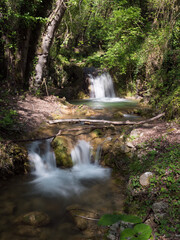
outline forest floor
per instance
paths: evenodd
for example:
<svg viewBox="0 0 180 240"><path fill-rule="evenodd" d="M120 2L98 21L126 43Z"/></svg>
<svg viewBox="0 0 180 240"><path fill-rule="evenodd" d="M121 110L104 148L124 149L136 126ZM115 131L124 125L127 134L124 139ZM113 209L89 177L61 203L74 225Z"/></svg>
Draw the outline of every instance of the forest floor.
<svg viewBox="0 0 180 240"><path fill-rule="evenodd" d="M14 128L20 132L31 132L40 127L41 124L45 123L49 120L55 119L74 118L79 118L82 112L79 111L79 107L70 104L65 101L65 99L61 99L54 96L49 96L41 98L29 95L25 95L27 96L12 99L10 100L6 99L7 102L3 103L3 106L7 107L11 109L15 112L14 118L17 123ZM136 127L141 134L141 137L133 140L133 144L136 145L154 138L158 138L166 135L166 138L169 143L180 143L180 128L178 124L174 122L169 122L157 120L156 121ZM92 110L92 113L87 106L86 110L89 114L88 115L95 113Z"/></svg>

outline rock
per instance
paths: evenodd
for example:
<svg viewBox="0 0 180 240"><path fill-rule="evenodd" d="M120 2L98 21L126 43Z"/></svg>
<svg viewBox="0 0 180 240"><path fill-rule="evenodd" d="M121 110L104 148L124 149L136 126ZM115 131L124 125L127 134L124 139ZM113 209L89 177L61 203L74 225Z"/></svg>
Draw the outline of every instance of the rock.
<svg viewBox="0 0 180 240"><path fill-rule="evenodd" d="M119 233L123 231L124 229L129 228L133 228L134 226L134 224L132 223L122 221L118 221L120 222L117 222L111 225L109 229L109 234L107 236L108 239L113 240L119 239Z"/></svg>
<svg viewBox="0 0 180 240"><path fill-rule="evenodd" d="M147 128L151 126L152 125L148 123L144 123L143 126L143 127L147 127Z"/></svg>
<svg viewBox="0 0 180 240"><path fill-rule="evenodd" d="M120 111L116 112L113 114L113 117L118 119L123 117L123 113Z"/></svg>
<svg viewBox="0 0 180 240"><path fill-rule="evenodd" d="M117 223L112 224L109 229L109 231L107 237L108 239L112 240L116 240L119 232L120 230L120 222L115 222Z"/></svg>
<svg viewBox="0 0 180 240"><path fill-rule="evenodd" d="M127 147L131 148L135 148L133 144L131 143L133 142L126 142Z"/></svg>
<svg viewBox="0 0 180 240"><path fill-rule="evenodd" d="M130 139L134 139L139 137L141 133L139 129L133 129L130 134Z"/></svg>
<svg viewBox="0 0 180 240"><path fill-rule="evenodd" d="M7 215L12 215L16 207L14 203L12 202L5 202L5 204L4 204L2 209L0 210L0 214Z"/></svg>
<svg viewBox="0 0 180 240"><path fill-rule="evenodd" d="M82 231L87 230L88 228L88 232L93 229L94 229L95 226L96 230L98 228L97 223L96 221L90 220L91 219L99 219L99 215L96 213L91 209L82 209L81 206L76 205L72 205L68 207L67 206L67 210L73 219L74 223L75 223L76 227Z"/></svg>
<svg viewBox="0 0 180 240"><path fill-rule="evenodd" d="M141 185L144 186L148 186L150 184L150 180L153 176L154 174L151 172L146 172L141 175L139 180Z"/></svg>
<svg viewBox="0 0 180 240"><path fill-rule="evenodd" d="M159 202L155 202L152 206L152 211L153 209L155 219L158 220L162 219L166 216L168 208L168 203L161 201Z"/></svg>
<svg viewBox="0 0 180 240"><path fill-rule="evenodd" d="M72 167L73 165L72 161L69 147L69 143L67 139L63 137L59 136L61 137L56 137L52 143L52 147L53 147L56 158L57 165L62 166L66 168Z"/></svg>
<svg viewBox="0 0 180 240"><path fill-rule="evenodd" d="M22 225L21 225L17 227L16 230L16 234L21 236L34 237L39 236L40 232L41 232L40 228L36 228L32 226Z"/></svg>
<svg viewBox="0 0 180 240"><path fill-rule="evenodd" d="M9 176L16 174L25 173L27 170L25 165L24 165L27 161L28 163L28 156L27 151L24 147L14 143L2 142L4 143L0 143L0 179L5 179Z"/></svg>
<svg viewBox="0 0 180 240"><path fill-rule="evenodd" d="M37 211L32 211L34 212L31 212L22 216L21 216L14 222L19 223L20 223L32 226L40 227L45 226L50 222L49 216L45 213Z"/></svg>

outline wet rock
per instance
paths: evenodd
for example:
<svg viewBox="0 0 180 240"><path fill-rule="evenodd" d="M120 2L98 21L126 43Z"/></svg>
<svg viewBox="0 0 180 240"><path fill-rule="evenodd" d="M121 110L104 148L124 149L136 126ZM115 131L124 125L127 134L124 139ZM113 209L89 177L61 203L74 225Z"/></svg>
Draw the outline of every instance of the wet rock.
<svg viewBox="0 0 180 240"><path fill-rule="evenodd" d="M0 214L5 215L12 215L15 210L16 207L14 203L12 202L6 202L3 204L3 208L0 209Z"/></svg>
<svg viewBox="0 0 180 240"><path fill-rule="evenodd" d="M32 237L36 237L40 235L41 231L41 230L40 228L36 228L32 226L25 225L21 225L17 227L16 230L16 234L22 236Z"/></svg>
<svg viewBox="0 0 180 240"><path fill-rule="evenodd" d="M123 113L120 111L118 111L114 113L113 116L113 117L118 119L123 117Z"/></svg>
<svg viewBox="0 0 180 240"><path fill-rule="evenodd" d="M92 231L92 229L94 229L93 232L97 230L98 228L96 219L99 219L100 216L93 210L91 209L82 209L80 206L76 205L72 205L68 207L67 210L73 219L74 223L75 223L76 227L82 231L86 230L86 233L90 231Z"/></svg>
<svg viewBox="0 0 180 240"><path fill-rule="evenodd" d="M154 216L156 220L159 220L166 216L168 208L168 203L167 203L163 201L159 201L161 202L156 202L152 205L152 209L154 213Z"/></svg>
<svg viewBox="0 0 180 240"><path fill-rule="evenodd" d="M154 174L151 172L146 172L141 175L139 180L141 185L144 186L148 186L150 184L150 180L153 176Z"/></svg>
<svg viewBox="0 0 180 240"><path fill-rule="evenodd" d="M68 167L72 167L73 165L70 153L69 144L68 140L66 138L60 137L56 137L54 141L52 143L52 147L53 147L56 158L56 161L58 166L62 166L68 168Z"/></svg>
<svg viewBox="0 0 180 240"><path fill-rule="evenodd" d="M49 216L45 213L37 211L34 211L19 217L15 222L18 223L20 223L32 226L40 227L45 226L49 224L50 220Z"/></svg>

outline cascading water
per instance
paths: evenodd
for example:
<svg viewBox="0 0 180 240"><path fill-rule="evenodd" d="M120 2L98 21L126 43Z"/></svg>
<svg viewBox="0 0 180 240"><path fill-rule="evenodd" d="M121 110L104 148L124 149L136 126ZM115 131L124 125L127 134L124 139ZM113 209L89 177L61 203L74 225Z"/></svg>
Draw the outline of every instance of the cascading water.
<svg viewBox="0 0 180 240"><path fill-rule="evenodd" d="M115 95L113 83L112 79L109 73L104 73L98 76L94 77L92 76L94 75L89 74L90 82L90 90L91 88L90 97L93 98L99 98L97 99L106 98L115 98Z"/></svg>
<svg viewBox="0 0 180 240"><path fill-rule="evenodd" d="M91 182L91 180L104 180L110 178L110 170L102 167L96 162L96 164L91 163L91 147L89 143L81 139L74 148L71 153L72 160L74 164L73 168L67 170L56 168L55 157L50 145L51 140L47 140L45 141L37 141L32 143L29 147L29 158L32 164L33 168L32 172L35 176L35 179L31 182L35 188L35 191L50 195L61 195L67 197L81 192L86 189L87 181Z"/></svg>

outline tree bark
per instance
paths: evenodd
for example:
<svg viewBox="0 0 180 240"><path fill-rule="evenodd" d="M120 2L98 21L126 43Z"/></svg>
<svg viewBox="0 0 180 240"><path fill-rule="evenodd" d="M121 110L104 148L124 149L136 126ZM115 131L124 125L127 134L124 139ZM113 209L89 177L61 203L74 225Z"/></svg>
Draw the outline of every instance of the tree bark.
<svg viewBox="0 0 180 240"><path fill-rule="evenodd" d="M163 114L160 114L155 117L145 120L137 122L133 122L128 120L126 121L111 121L95 119L68 119L52 120L48 121L49 124L62 123L82 123L87 124L85 123L89 124L90 123L97 124L102 123L100 124L105 124L122 125L138 125L142 124L156 120L165 115L165 113L161 113Z"/></svg>
<svg viewBox="0 0 180 240"><path fill-rule="evenodd" d="M55 6L55 8L48 18L48 21L44 31L42 33L41 39L40 46L37 50L36 57L37 55L37 62L35 68L35 76L30 79L30 87L33 91L39 89L41 84L42 84L43 78L46 72L46 68L49 52L54 36L56 30L61 21L67 7L66 4L69 0L57 0Z"/></svg>

